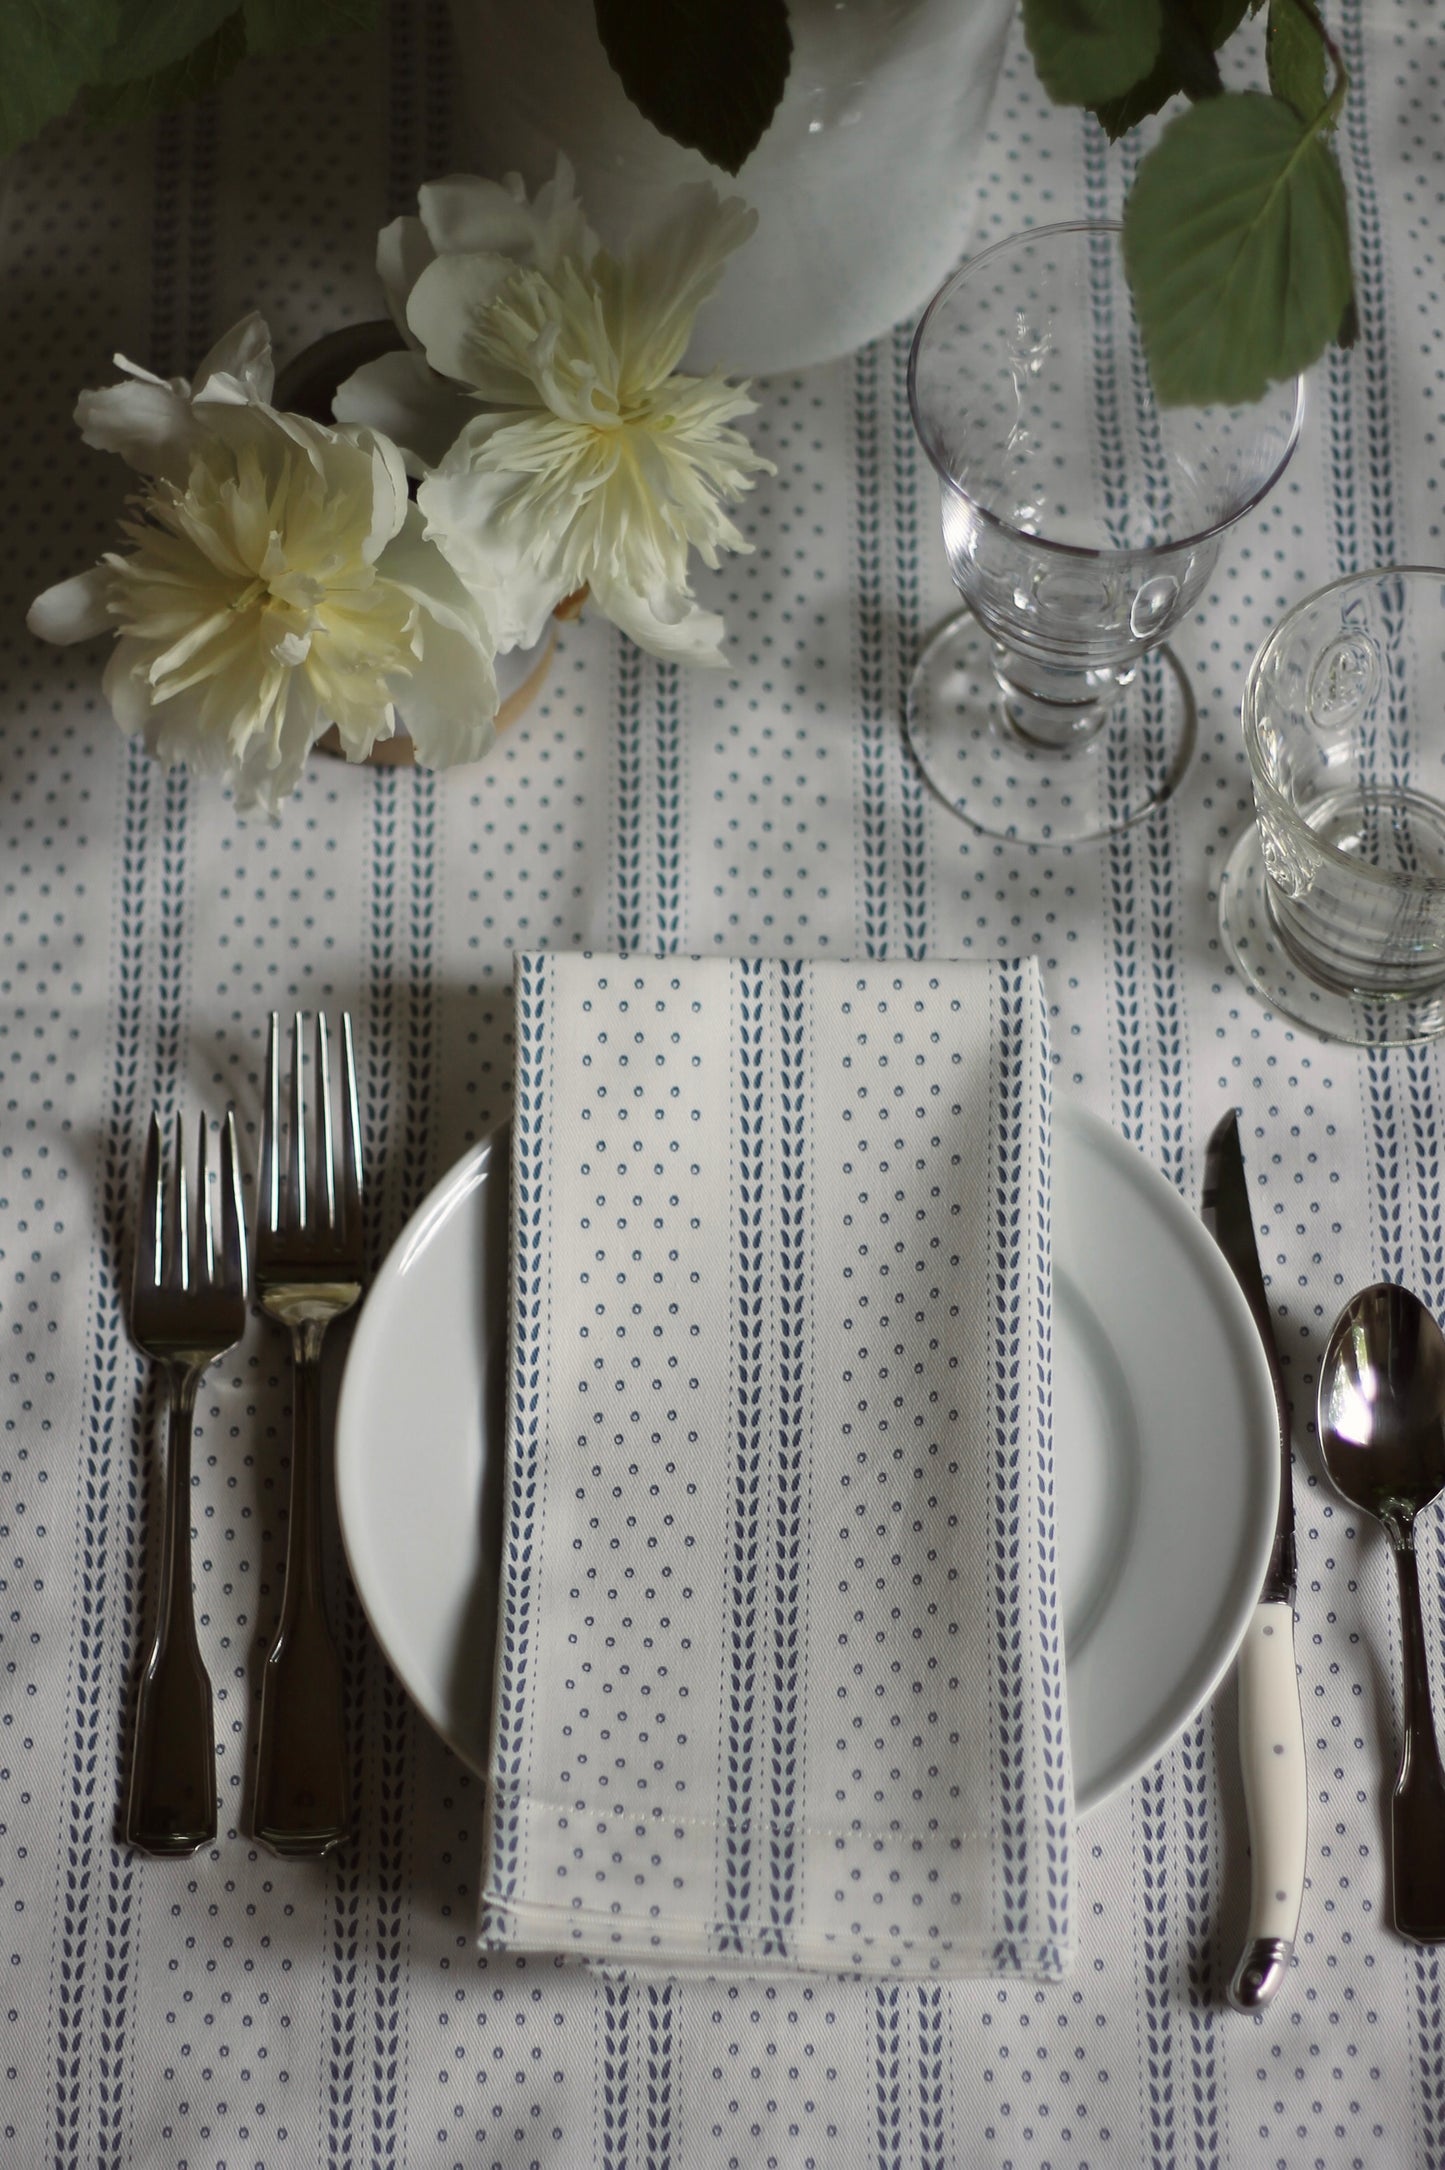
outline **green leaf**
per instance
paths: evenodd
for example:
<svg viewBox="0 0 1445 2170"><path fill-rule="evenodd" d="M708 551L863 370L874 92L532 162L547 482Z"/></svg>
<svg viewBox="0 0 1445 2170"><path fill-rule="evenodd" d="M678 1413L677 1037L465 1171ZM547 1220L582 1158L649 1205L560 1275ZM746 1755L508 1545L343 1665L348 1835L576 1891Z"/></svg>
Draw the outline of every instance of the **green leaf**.
<svg viewBox="0 0 1445 2170"><path fill-rule="evenodd" d="M243 10L248 50L254 53L280 51L333 37L343 36L374 28L379 18L381 0L306 0L303 6L296 0L244 0Z"/></svg>
<svg viewBox="0 0 1445 2170"><path fill-rule="evenodd" d="M1164 0L1159 55L1149 74L1119 98L1104 101L1093 110L1111 140L1116 140L1179 94L1195 100L1220 94L1224 88L1215 54L1237 30L1252 0Z"/></svg>
<svg viewBox="0 0 1445 2170"><path fill-rule="evenodd" d="M1262 395L1268 384L1304 370L1325 349L1344 320L1352 288L1347 207L1342 177L1329 145L1285 103L1254 91L1210 99L1173 120L1140 166L1125 209L1123 248L1155 391L1164 404L1249 403Z"/></svg>
<svg viewBox="0 0 1445 2170"><path fill-rule="evenodd" d="M238 0L119 0L115 34L103 50L94 52L86 78L91 83L122 84L150 77L181 63L216 32L222 22L233 12Z"/></svg>
<svg viewBox="0 0 1445 2170"><path fill-rule="evenodd" d="M77 98L98 53L111 41L119 16L119 0L12 0L4 0L0 18L0 157L34 137L48 120L66 111Z"/></svg>
<svg viewBox="0 0 1445 2170"><path fill-rule="evenodd" d="M157 113L192 103L221 85L245 57L247 43L239 6L214 33L172 67L136 81L90 87L84 101L87 118L96 126L125 126L145 120Z"/></svg>
<svg viewBox="0 0 1445 2170"><path fill-rule="evenodd" d="M1162 33L1162 0L1023 0L1024 32L1037 73L1049 97L1056 103L1092 107L1124 94L1149 74L1159 53Z"/></svg>
<svg viewBox="0 0 1445 2170"><path fill-rule="evenodd" d="M1325 40L1313 8L1301 6L1297 0L1270 0L1266 39L1266 60L1270 87L1275 96L1286 101L1306 123L1315 119L1324 107L1328 93L1328 56Z"/></svg>
<svg viewBox="0 0 1445 2170"><path fill-rule="evenodd" d="M604 48L632 104L664 134L703 153L714 165L735 174L762 136L781 98L791 64L792 42L785 0L595 0L596 24Z"/></svg>

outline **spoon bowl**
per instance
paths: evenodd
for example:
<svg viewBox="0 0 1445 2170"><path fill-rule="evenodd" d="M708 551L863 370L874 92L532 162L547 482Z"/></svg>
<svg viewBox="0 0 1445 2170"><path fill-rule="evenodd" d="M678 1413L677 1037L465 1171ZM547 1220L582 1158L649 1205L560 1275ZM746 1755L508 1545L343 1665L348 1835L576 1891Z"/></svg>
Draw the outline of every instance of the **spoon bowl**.
<svg viewBox="0 0 1445 2170"><path fill-rule="evenodd" d="M1395 1927L1404 1935L1426 1944L1445 1941L1445 1786L1431 1713L1427 1654L1414 1541L1415 1517L1445 1489L1445 1335L1418 1296L1395 1284L1380 1283L1359 1292L1343 1309L1332 1330L1321 1367L1318 1397L1318 1436L1326 1471L1336 1488L1351 1503L1381 1522L1390 1540L1399 1582L1404 1640L1402 1754L1392 1800L1392 1877Z"/></svg>
<svg viewBox="0 0 1445 2170"><path fill-rule="evenodd" d="M1418 1297L1397 1284L1376 1284L1355 1296L1340 1315L1329 1340L1321 1376L1319 1406L1321 1452L1331 1481L1347 1499L1387 1525L1400 1514L1415 1516L1445 1488L1445 1334Z"/></svg>

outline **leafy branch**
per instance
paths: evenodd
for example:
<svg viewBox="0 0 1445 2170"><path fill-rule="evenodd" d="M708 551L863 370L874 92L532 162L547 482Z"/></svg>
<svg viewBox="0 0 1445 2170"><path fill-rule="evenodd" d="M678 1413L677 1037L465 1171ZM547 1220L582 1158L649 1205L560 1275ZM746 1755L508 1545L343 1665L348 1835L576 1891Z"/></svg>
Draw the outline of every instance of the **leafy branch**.
<svg viewBox="0 0 1445 2170"><path fill-rule="evenodd" d="M1216 57L1250 12L1250 0L1030 0L1023 0L1025 34L1041 77L1052 98L1091 109L1112 139L1180 94L1190 101L1141 162L1123 214L1125 258L1154 387L1164 403L1245 403L1312 364L1332 339L1353 337L1353 284L1346 191L1331 139L1348 91L1347 69L1312 0L1269 0L1265 42L1268 90L1226 91ZM1101 43L1117 64L1102 92L1092 47Z"/></svg>
<svg viewBox="0 0 1445 2170"><path fill-rule="evenodd" d="M1267 0L1267 91L1226 91L1218 54L1266 0L1022 0L1025 35L1041 82L1052 100L1089 109L1113 141L1178 97L1190 101L1142 161L1124 213L1126 261L1154 385L1165 403L1245 402L1312 363L1334 336L1349 337L1353 324L1349 228L1343 181L1330 139L1347 91L1347 70L1312 0ZM785 86L790 56L786 0L594 0L603 44L633 103L663 130L733 173L758 141Z"/></svg>
<svg viewBox="0 0 1445 2170"><path fill-rule="evenodd" d="M0 8L0 158L31 138L49 121L79 104L102 121L129 121L200 96L220 83L249 54L264 54L376 26L381 0L4 0Z"/></svg>
<svg viewBox="0 0 1445 2170"><path fill-rule="evenodd" d="M1313 0L1021 0L1025 33L1040 80L1053 100L1089 109L1113 141L1179 97L1187 101L1140 164L1124 213L1126 261L1154 385L1166 403L1244 402L1312 363L1333 338L1349 339L1354 324L1348 210L1332 139L1348 88L1346 68ZM0 0L0 157L80 100L97 117L124 120L202 94L245 57L374 26L380 0ZM735 174L761 138L785 89L793 52L787 0L592 0L600 40L632 103L661 130ZM1266 89L1226 90L1218 56L1250 15L1266 6Z"/></svg>

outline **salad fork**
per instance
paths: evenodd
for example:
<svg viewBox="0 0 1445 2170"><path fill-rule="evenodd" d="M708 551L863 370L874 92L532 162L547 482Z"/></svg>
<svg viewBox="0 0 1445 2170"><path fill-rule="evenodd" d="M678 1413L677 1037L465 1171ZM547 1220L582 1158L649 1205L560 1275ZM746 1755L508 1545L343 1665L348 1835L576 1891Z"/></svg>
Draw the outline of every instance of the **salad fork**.
<svg viewBox="0 0 1445 2170"><path fill-rule="evenodd" d="M195 1396L202 1371L242 1337L246 1314L246 1255L233 1113L228 1107L222 1131L220 1246L216 1246L208 1169L208 1125L202 1119L197 1182L200 1242L193 1246L185 1170L183 1125L177 1115L169 1197L162 1162L162 1125L153 1111L145 1150L130 1321L135 1345L163 1368L169 1409L159 1593L153 1643L141 1678L124 1829L128 1843L146 1852L189 1855L217 1835L217 1806L211 1687L196 1636L190 1557L190 1472Z"/></svg>
<svg viewBox="0 0 1445 2170"><path fill-rule="evenodd" d="M287 1141L283 1161L279 1069L279 1017L270 1015L255 1258L260 1307L290 1331L295 1379L289 1531L281 1614L274 1643L264 1662L254 1821L255 1837L280 1856L321 1855L345 1836L349 1825L348 1768L340 1661L325 1609L321 1535L320 1353L327 1326L358 1302L363 1278L362 1163L351 1017L341 1015L341 1103L339 1184L329 1065L329 1032L324 1012L315 1016L313 1069L314 1129L308 1148L302 1013L293 1017Z"/></svg>

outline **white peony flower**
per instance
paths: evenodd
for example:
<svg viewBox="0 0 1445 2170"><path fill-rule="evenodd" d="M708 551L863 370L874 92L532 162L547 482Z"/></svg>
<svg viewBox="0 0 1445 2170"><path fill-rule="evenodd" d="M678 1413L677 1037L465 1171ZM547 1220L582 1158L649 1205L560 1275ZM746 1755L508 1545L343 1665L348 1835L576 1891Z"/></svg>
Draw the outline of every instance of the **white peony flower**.
<svg viewBox="0 0 1445 2170"><path fill-rule="evenodd" d="M338 421L378 427L401 444L410 471L419 477L441 458L476 410L471 395L431 369L406 318L410 295L422 273L440 255L488 256L508 264L552 271L567 255L588 263L599 245L582 215L569 162L560 156L556 174L529 203L520 177L512 174L502 183L459 174L426 184L418 192L418 216L402 216L380 231L376 264L390 313L407 345L362 366L336 390L332 409Z"/></svg>
<svg viewBox="0 0 1445 2170"><path fill-rule="evenodd" d="M130 549L43 593L26 620L40 638L69 643L109 631L116 641L103 684L118 722L165 763L228 778L242 807L275 808L296 785L315 740L334 722L348 759L359 760L395 729L398 700L421 761L437 766L480 756L492 741L497 703L493 642L480 607L410 505L401 454L385 437L365 429L322 427L268 405L273 382L269 334L253 315L218 342L193 382L160 379L117 357L129 381L81 396L76 413L86 443L116 452L147 479L122 527Z"/></svg>
<svg viewBox="0 0 1445 2170"><path fill-rule="evenodd" d="M429 405L417 355L394 356L382 404L380 376L358 372L343 408L349 415L387 416L431 469L417 496L428 526L485 606L500 650L533 644L557 603L586 587L600 608L641 645L662 656L721 665L722 620L696 604L687 573L692 549L713 569L724 552L749 548L724 508L772 468L731 424L755 403L716 371L702 378L677 374L700 305L714 289L726 258L754 230L755 214L703 183L676 193L620 259L602 250L581 219L566 162L530 206L514 178L507 186L455 180L422 195L422 218L387 230L379 261L392 305L438 379L466 389L470 418L458 427L455 389L445 410ZM373 400L357 395L365 377Z"/></svg>

